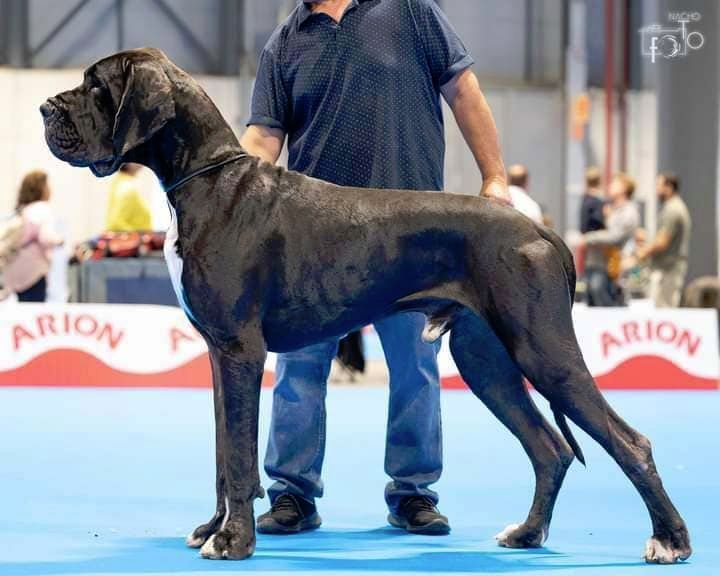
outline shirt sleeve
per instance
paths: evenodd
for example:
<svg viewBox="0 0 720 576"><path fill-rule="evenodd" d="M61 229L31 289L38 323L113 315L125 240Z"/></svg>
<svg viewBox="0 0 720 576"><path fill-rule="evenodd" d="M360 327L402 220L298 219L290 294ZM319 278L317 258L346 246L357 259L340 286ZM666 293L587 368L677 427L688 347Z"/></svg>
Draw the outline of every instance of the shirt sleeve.
<svg viewBox="0 0 720 576"><path fill-rule="evenodd" d="M37 233L37 241L42 248L52 248L62 243L62 237L55 232L54 219L49 203L44 202L37 202L32 205L32 213L30 219L36 227Z"/></svg>
<svg viewBox="0 0 720 576"><path fill-rule="evenodd" d="M584 235L587 246L611 246L622 247L627 241L631 239L639 224L639 216L636 210L632 209L628 209L608 220L607 225L607 229L590 232Z"/></svg>
<svg viewBox="0 0 720 576"><path fill-rule="evenodd" d="M446 16L438 6L434 0L408 0L410 5L418 34L422 43L428 65L435 85L439 87L445 84L461 71L471 66L474 61Z"/></svg>
<svg viewBox="0 0 720 576"><path fill-rule="evenodd" d="M260 125L287 131L287 125L289 118L289 101L283 83L279 54L280 36L277 32L269 41L261 53L251 99L251 113L246 125Z"/></svg>

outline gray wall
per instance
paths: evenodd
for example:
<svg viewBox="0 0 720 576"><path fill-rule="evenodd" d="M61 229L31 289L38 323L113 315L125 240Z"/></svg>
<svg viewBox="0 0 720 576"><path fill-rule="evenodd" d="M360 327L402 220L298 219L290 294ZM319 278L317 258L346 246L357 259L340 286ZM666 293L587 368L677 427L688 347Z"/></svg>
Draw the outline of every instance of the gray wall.
<svg viewBox="0 0 720 576"><path fill-rule="evenodd" d="M475 71L483 80L517 84L527 82L538 83L559 83L562 75L563 45L562 0L444 0L439 3L476 60Z"/></svg>
<svg viewBox="0 0 720 576"><path fill-rule="evenodd" d="M0 12L4 18L0 24L0 62L22 67L47 68L83 68L93 61L119 50L144 46L154 46L162 49L182 67L194 73L233 74L238 70L242 26L241 1L235 0L89 0L81 4L76 0L0 0Z"/></svg>
<svg viewBox="0 0 720 576"><path fill-rule="evenodd" d="M701 12L702 20L692 26L705 36L705 44L700 50L674 60L659 60L656 64L658 71L658 166L660 170L670 170L678 174L681 182L681 193L687 204L693 219L689 265L689 279L706 274L718 275L718 196L720 189L718 178L718 160L719 156L718 129L720 118L720 42L718 38L720 27L720 9L714 0L661 0L661 13L683 10Z"/></svg>

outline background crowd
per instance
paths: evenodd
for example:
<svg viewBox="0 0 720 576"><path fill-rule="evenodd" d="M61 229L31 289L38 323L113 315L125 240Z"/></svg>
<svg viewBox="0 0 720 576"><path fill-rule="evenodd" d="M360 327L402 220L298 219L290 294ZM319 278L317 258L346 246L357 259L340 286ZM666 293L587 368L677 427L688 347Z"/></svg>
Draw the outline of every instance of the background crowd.
<svg viewBox="0 0 720 576"><path fill-rule="evenodd" d="M667 172L658 175L655 183L659 209L656 234L652 235L642 226L641 209L634 200L636 183L629 175L617 172L605 186L598 167L588 167L585 176L585 192L580 210L580 235L568 234L568 242L574 249L579 276L579 298L591 306L624 306L634 299L649 299L658 307L678 307L681 303L686 279L692 219L681 193L681 184L677 175ZM51 190L47 174L40 169L25 175L18 189L15 211L0 222L0 273L5 297L15 292L19 301L45 301L47 294L47 280L56 246L63 246L63 237L57 232L50 201ZM137 176L143 168L136 164L124 164L109 183L104 230L111 234L153 231L153 217L147 191ZM536 223L552 227L552 220L531 194L529 170L522 164L513 164L507 169L508 189L514 207Z"/></svg>

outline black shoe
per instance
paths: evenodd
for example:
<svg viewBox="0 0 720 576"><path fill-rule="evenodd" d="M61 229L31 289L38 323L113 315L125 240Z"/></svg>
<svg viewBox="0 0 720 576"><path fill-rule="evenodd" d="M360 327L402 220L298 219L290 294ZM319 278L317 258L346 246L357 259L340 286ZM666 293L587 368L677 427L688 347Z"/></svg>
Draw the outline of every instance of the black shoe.
<svg viewBox="0 0 720 576"><path fill-rule="evenodd" d="M290 494L282 494L276 498L268 512L258 517L257 522L257 531L264 534L290 534L317 529L321 524L321 519L316 510L314 503Z"/></svg>
<svg viewBox="0 0 720 576"><path fill-rule="evenodd" d="M450 526L447 518L440 513L434 504L429 498L422 496L410 496L402 499L395 513L390 513L388 517L388 521L392 526L403 529L413 534L434 535L447 535L450 531Z"/></svg>

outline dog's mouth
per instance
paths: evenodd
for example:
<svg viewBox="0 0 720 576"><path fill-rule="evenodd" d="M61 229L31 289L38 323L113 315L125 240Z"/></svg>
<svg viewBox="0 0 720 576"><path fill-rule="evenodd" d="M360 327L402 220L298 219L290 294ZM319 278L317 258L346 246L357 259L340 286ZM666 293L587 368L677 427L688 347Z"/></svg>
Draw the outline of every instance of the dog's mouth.
<svg viewBox="0 0 720 576"><path fill-rule="evenodd" d="M119 164L114 157L110 158L96 161L89 164L89 167L93 174L98 177L102 177L107 176L115 172Z"/></svg>
<svg viewBox="0 0 720 576"><path fill-rule="evenodd" d="M45 126L45 137L51 152L59 159L75 167L89 167L95 176L102 177L112 174L117 168L117 163L114 156L99 159L95 161L88 159L89 154L74 124L64 110L50 98L40 108Z"/></svg>

